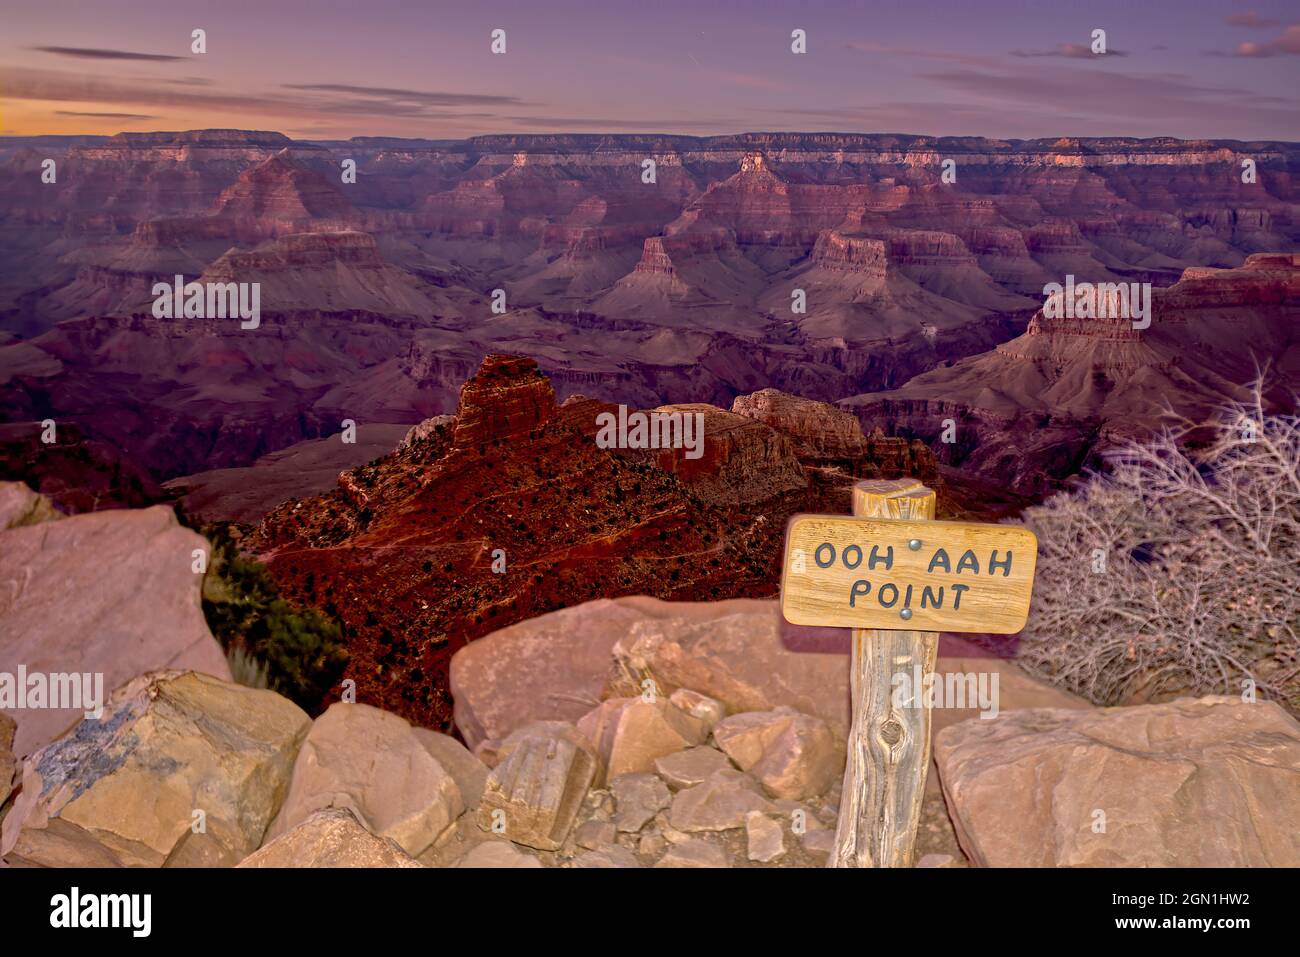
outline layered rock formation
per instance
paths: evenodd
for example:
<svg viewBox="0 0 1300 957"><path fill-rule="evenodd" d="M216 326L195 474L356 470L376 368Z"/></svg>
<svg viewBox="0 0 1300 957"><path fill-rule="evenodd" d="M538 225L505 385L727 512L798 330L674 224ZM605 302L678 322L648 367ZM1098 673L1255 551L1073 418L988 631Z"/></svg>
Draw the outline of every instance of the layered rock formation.
<svg viewBox="0 0 1300 957"><path fill-rule="evenodd" d="M350 636L351 670L362 699L434 727L450 724L447 661L454 649L495 628L585 599L643 593L666 598L714 598L774 593L785 518L797 511L829 510L843 484L811 480L795 451L793 438L752 418L709 407L673 407L670 411L704 417L702 456L688 457L688 449L600 448L596 419L610 407L588 399L557 405L551 386L531 359L491 355L462 389L458 415L385 457L339 476L336 490L326 495L284 504L269 514L250 541L286 592L341 619ZM847 470L880 469L867 451L845 460Z"/></svg>
<svg viewBox="0 0 1300 957"><path fill-rule="evenodd" d="M1190 269L1177 284L1153 293L1149 328L1135 328L1136 319L1048 317L1041 311L1033 317L1025 334L988 352L916 377L900 389L851 398L840 403L867 424L915 434L931 443L941 461L987 477L998 476L1016 491L1042 495L1089 464L1105 449L1156 430L1174 414L1197 420L1246 395L1242 387L1267 367L1266 398L1283 410L1292 407L1290 376L1300 359L1295 323L1300 311L1300 262L1295 255L1251 255L1238 269ZM955 424L955 442L939 442L948 419Z"/></svg>
<svg viewBox="0 0 1300 957"><path fill-rule="evenodd" d="M1173 282L1184 267L1239 267L1250 253L1295 248L1290 144L1108 139L1010 142L977 139L829 134L756 134L722 137L486 137L455 144L364 139L321 146L270 133L215 130L127 135L66 148L36 143L63 163L58 190L44 190L32 155L16 140L0 173L0 322L27 338L0 347L0 415L14 422L55 418L107 443L156 481L214 468L247 466L258 456L327 431L342 418L411 424L454 408L457 388L485 354L507 350L536 356L562 398L574 393L646 407L702 401L726 408L737 395L768 387L825 401L895 388L917 374L988 350L1020 333L1045 284L1070 272L1093 280ZM153 284L178 275L263 283L263 326L253 334L230 323L148 321ZM1259 182L1243 185L1236 172L1245 156L1259 164ZM959 184L942 182L940 162L955 159ZM656 158L657 182L641 182L641 161ZM505 316L488 306L496 288L509 294ZM341 181L342 159L358 162L356 183ZM975 469L998 472L996 460L968 460ZM807 295L804 311L791 309L796 289ZM1189 275L1186 295L1203 294Z"/></svg>

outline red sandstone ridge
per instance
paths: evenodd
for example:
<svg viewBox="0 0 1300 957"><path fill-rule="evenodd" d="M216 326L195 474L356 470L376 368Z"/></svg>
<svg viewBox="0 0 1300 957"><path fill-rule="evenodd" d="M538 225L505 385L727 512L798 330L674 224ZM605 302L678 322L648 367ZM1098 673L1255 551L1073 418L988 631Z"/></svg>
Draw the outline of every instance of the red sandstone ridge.
<svg viewBox="0 0 1300 957"><path fill-rule="evenodd" d="M596 418L608 405L577 397L558 407L550 384L531 359L493 354L463 387L456 419L413 430L408 444L373 463L341 474L337 488L327 494L285 503L269 514L249 539L287 594L322 607L343 622L352 655L348 676L357 680L360 697L427 725L448 726L451 714L445 675L450 653L469 640L508 623L593 598L645 593L669 599L714 599L775 594L785 521L795 512L827 509L824 485L808 474L794 452L795 439L759 421L709 406L678 406L655 410L705 416L704 456L688 460L683 451L598 448ZM492 571L504 552L505 574Z"/></svg>
<svg viewBox="0 0 1300 957"><path fill-rule="evenodd" d="M475 376L462 387L453 436L454 447L465 448L517 438L537 431L556 415L556 400L549 381L540 373L534 360L515 356L493 356L488 358Z"/></svg>
<svg viewBox="0 0 1300 957"><path fill-rule="evenodd" d="M765 389L749 395L737 397L732 406L732 412L756 420L796 438L800 457L831 460L852 459L862 456L867 451L867 441L855 416L833 406L787 394L775 389Z"/></svg>

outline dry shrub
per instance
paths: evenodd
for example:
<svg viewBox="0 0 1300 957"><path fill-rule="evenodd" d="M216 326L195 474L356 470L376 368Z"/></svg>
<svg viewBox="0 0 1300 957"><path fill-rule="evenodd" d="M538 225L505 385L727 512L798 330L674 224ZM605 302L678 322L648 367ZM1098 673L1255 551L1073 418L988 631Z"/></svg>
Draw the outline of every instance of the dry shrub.
<svg viewBox="0 0 1300 957"><path fill-rule="evenodd" d="M1026 511L1025 522L1039 537L1039 560L1030 620L1021 637L1020 658L1031 671L1100 705L1159 699L1181 694L1241 694L1253 684L1260 697L1275 700L1297 714L1300 706L1300 419L1290 415L1266 415L1258 387L1252 400L1222 410L1199 445L1193 440L1208 430L1185 423L1144 444L1131 445L1112 457L1111 475L1091 478L1083 488ZM1096 571L1096 550L1104 557L1104 571Z"/></svg>

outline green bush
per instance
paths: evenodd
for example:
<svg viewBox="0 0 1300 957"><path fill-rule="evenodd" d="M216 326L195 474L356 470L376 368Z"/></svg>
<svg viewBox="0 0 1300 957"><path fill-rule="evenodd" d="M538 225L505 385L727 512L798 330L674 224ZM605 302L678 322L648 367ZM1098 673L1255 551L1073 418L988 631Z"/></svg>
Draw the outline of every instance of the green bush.
<svg viewBox="0 0 1300 957"><path fill-rule="evenodd" d="M254 671L265 676L265 686L288 697L313 716L320 712L337 687L349 657L342 628L315 608L298 605L283 598L265 566L240 554L227 526L218 525L199 528L212 544L211 556L203 587L203 609L209 627L230 656L236 655Z"/></svg>

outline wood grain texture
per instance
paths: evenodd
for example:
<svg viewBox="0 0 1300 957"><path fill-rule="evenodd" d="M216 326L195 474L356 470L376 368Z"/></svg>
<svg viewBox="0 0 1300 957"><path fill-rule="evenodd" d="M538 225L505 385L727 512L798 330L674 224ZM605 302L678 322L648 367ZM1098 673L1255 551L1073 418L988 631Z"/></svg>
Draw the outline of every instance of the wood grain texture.
<svg viewBox="0 0 1300 957"><path fill-rule="evenodd" d="M930 711L928 707L895 708L892 703L893 675L901 671L909 674L916 663L925 675L934 671L939 633L931 632L853 629L852 636L851 681L852 723L834 848L827 864L831 867L910 867L930 754ZM859 482L854 489L854 516L925 520L934 518L936 494L913 480Z"/></svg>
<svg viewBox="0 0 1300 957"><path fill-rule="evenodd" d="M925 496L914 488L885 499L892 503L890 517L878 511L869 518L860 516L796 515L787 528L781 595L783 616L792 624L1014 634L1023 628L1028 617L1038 544L1032 531L1020 526L975 523L889 520L893 515L912 515ZM877 508L870 503L869 493L862 494L864 507ZM921 543L915 551L908 546L912 539ZM899 614L904 608L912 614L906 619Z"/></svg>

